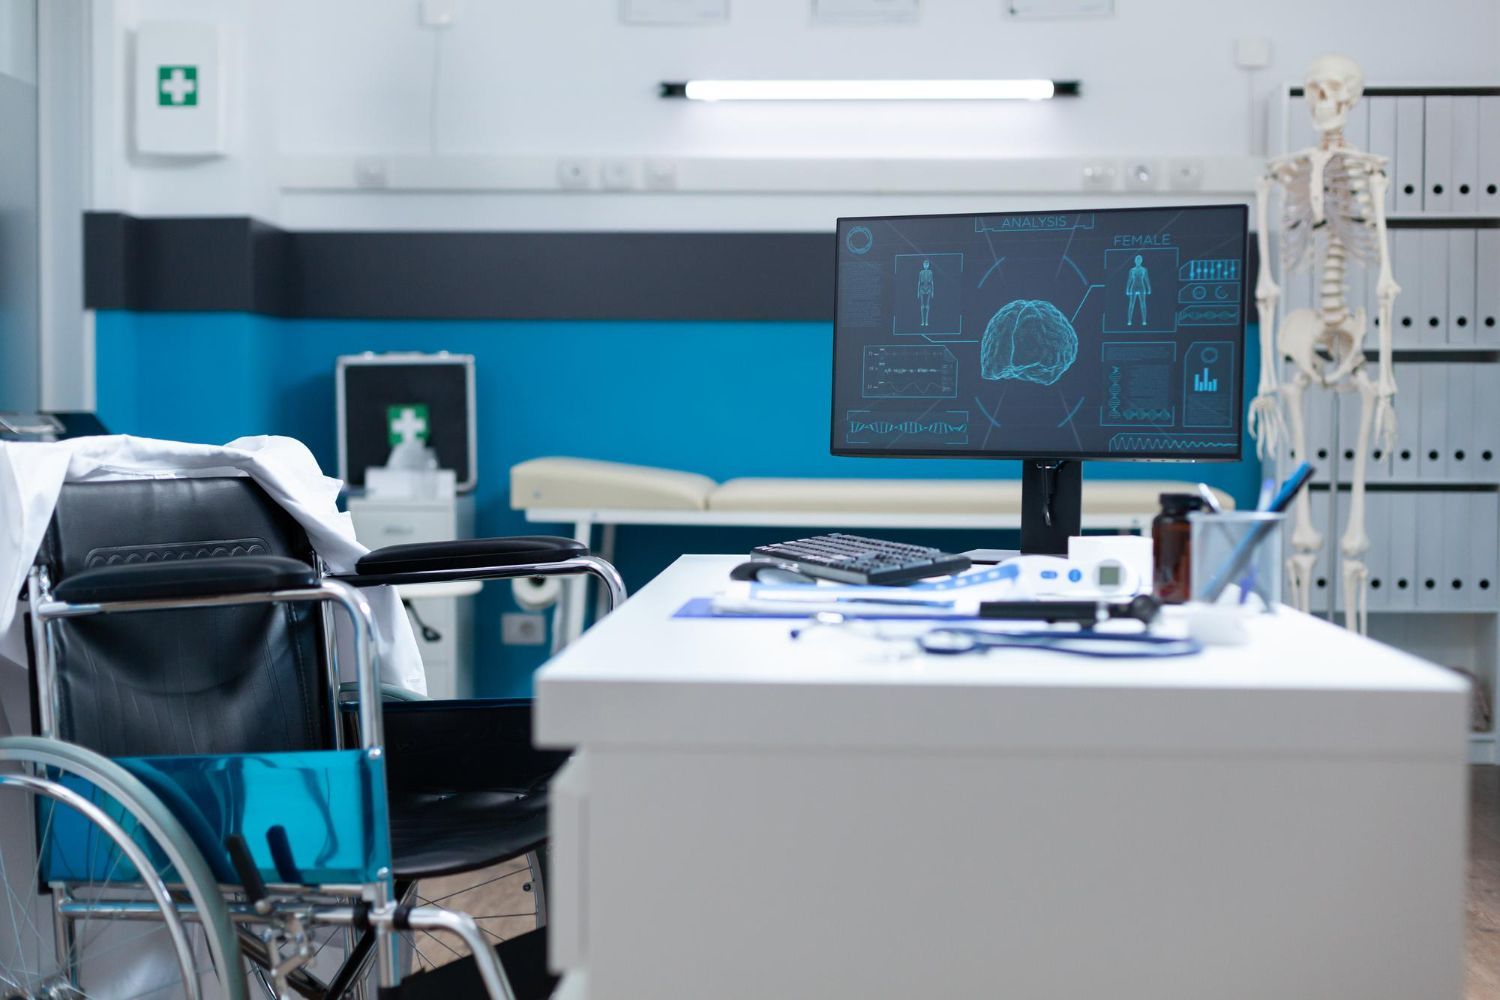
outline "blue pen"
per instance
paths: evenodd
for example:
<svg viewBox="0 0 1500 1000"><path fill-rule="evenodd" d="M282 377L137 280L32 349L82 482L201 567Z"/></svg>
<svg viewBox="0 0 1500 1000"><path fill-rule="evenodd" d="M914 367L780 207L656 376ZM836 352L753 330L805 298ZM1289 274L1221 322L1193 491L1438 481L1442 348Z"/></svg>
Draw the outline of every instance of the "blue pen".
<svg viewBox="0 0 1500 1000"><path fill-rule="evenodd" d="M1268 520L1256 524L1235 549L1224 566L1215 575L1205 589L1206 600L1211 603L1218 599L1231 581L1241 577L1246 572L1255 549L1271 531L1274 522ZM1286 510L1297 493L1303 488L1313 475L1314 469L1309 463L1303 462L1280 487L1268 508L1269 512L1280 513Z"/></svg>

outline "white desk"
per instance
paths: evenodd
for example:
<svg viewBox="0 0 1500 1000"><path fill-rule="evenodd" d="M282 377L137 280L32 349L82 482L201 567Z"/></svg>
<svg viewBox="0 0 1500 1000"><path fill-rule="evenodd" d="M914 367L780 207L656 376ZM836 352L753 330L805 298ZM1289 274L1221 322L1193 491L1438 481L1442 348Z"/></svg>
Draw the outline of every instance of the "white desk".
<svg viewBox="0 0 1500 1000"><path fill-rule="evenodd" d="M841 635L790 642L787 622L670 619L685 599L718 591L736 557L686 556L540 671L536 730L541 744L581 748L553 784L552 954L567 1000L973 998L1156 1000L1457 1000L1462 991L1466 687L1448 672L1290 610L1257 624L1252 645L1181 660L1093 661L1031 651L890 660L886 648Z"/></svg>

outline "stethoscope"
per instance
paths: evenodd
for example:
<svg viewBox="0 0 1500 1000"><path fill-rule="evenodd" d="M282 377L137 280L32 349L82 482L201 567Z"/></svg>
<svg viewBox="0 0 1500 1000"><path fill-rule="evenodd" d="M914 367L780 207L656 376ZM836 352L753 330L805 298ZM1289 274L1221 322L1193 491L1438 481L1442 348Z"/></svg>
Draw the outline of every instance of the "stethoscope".
<svg viewBox="0 0 1500 1000"><path fill-rule="evenodd" d="M1202 652L1202 645L1194 639L1162 636L1147 633L1133 634L1102 633L1087 629L1072 633L1040 632L999 632L967 627L939 626L917 635L914 641L923 652L938 655L957 655L1005 648L1038 650L1099 658L1158 658L1187 656Z"/></svg>
<svg viewBox="0 0 1500 1000"><path fill-rule="evenodd" d="M921 652L937 655L957 655L1001 649L1029 649L1104 659L1181 657L1201 653L1203 646L1192 638L1155 635L1147 632L1133 633L1100 632L1087 627L1074 632L1038 631L999 631L963 626L936 626L914 635L886 633L873 623L847 617L838 613L822 612L812 616L807 624L791 630L791 638L796 641L815 626L866 626L865 635L880 640L913 642Z"/></svg>

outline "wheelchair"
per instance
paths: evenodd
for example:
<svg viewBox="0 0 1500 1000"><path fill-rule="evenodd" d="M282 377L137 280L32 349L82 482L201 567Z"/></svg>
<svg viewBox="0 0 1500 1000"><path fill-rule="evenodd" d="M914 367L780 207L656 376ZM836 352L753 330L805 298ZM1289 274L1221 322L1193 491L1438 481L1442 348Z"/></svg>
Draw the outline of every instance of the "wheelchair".
<svg viewBox="0 0 1500 1000"><path fill-rule="evenodd" d="M25 600L34 736L0 738L0 827L21 825L26 854L0 859L0 975L3 1000L163 997L367 998L372 972L379 999L546 996L552 985L544 954L547 785L566 755L532 749L529 700L426 701L379 685L366 586L584 573L602 584L611 608L625 597L615 569L570 539L535 536L396 546L366 554L352 575L327 576L301 527L249 478L229 476L66 484L29 577ZM422 885L474 872L528 905L504 914L462 912ZM354 684L340 683L336 613L349 623ZM410 945L420 937L455 961L418 962ZM525 926L513 937L493 930L502 915Z"/></svg>

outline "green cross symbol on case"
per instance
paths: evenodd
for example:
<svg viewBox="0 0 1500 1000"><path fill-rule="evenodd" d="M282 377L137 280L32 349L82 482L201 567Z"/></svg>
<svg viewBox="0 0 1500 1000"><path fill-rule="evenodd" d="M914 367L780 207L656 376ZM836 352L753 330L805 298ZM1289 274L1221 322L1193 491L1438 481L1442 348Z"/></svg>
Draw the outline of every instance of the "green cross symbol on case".
<svg viewBox="0 0 1500 1000"><path fill-rule="evenodd" d="M198 102L198 70L196 66L186 65L158 67L158 105L166 107L179 107L196 106Z"/></svg>
<svg viewBox="0 0 1500 1000"><path fill-rule="evenodd" d="M429 433L428 407L424 404L399 404L387 406L388 443L393 446L405 440L414 440L429 441Z"/></svg>

